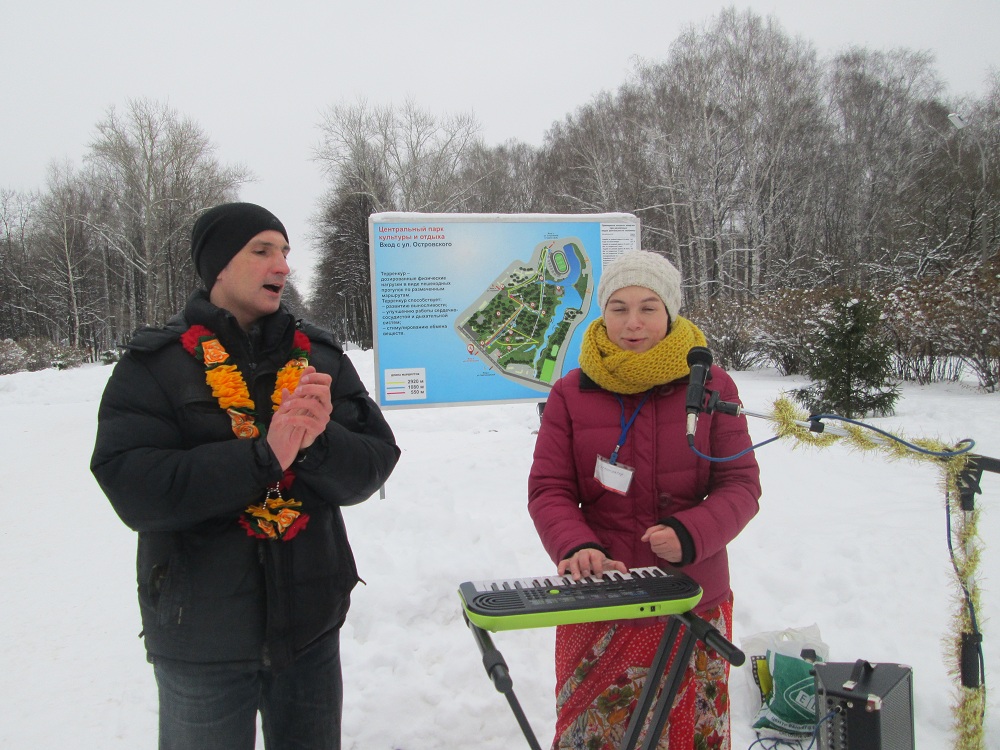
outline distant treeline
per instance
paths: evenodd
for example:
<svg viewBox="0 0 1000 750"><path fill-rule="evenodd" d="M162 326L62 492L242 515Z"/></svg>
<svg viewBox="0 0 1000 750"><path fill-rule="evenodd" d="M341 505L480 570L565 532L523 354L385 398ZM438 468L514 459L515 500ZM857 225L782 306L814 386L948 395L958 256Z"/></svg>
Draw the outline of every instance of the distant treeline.
<svg viewBox="0 0 1000 750"><path fill-rule="evenodd" d="M320 252L311 297L291 303L355 344L372 345L367 219L373 211L544 213L630 212L642 218L642 247L664 254L683 272L686 307L710 328L740 312L834 288L874 295L895 317L895 329L911 325L914 332L897 350L931 352L938 362L957 354L954 330L948 342L917 339L942 308L928 307L927 300L967 295L971 279L996 300L1000 286L991 263L1000 242L1000 73L993 71L984 96L971 100L950 99L928 53L856 47L821 60L810 42L788 35L776 21L745 11L728 10L674 39L663 59L640 61L617 91L600 93L552 126L539 147L511 140L498 146L484 143L473 115L429 113L414 102L384 106L363 101L335 104L323 112L317 160L329 181L313 236ZM219 164L209 139L194 122L153 101L131 101L100 123L82 167L54 164L44 190L28 194L0 190L0 340L38 337L84 350L92 356L122 344L137 325L161 322L180 306L196 281L187 261L189 229L199 208L236 196L251 174L245 167ZM1000 319L995 306L958 303L965 326L984 333L983 350L1000 357Z"/></svg>

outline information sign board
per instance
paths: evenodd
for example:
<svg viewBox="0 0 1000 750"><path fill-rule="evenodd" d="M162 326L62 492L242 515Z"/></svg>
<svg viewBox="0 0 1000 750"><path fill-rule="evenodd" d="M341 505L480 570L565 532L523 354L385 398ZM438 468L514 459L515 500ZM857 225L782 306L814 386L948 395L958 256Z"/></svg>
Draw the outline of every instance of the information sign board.
<svg viewBox="0 0 1000 750"><path fill-rule="evenodd" d="M598 316L596 290L604 264L639 245L639 220L631 214L557 215L547 214L450 214L380 213L371 215L369 225L377 402L384 408L416 407L484 403L544 401L554 381L577 364L581 339L586 326Z"/></svg>

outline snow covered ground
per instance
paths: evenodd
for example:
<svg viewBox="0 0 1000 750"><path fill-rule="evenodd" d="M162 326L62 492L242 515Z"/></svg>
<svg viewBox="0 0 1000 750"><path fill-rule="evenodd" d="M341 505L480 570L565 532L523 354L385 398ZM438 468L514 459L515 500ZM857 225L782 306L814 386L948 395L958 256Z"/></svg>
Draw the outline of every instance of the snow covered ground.
<svg viewBox="0 0 1000 750"><path fill-rule="evenodd" d="M388 411L403 453L384 495L344 512L365 586L358 588L342 639L345 679L344 747L360 750L507 749L528 747L505 700L486 677L474 639L463 624L456 588L461 581L529 576L552 571L525 509L525 487L538 417L532 404ZM0 526L0 565L4 572L0 639L8 650L0 677L0 747L21 749L155 748L157 695L140 640L134 576L135 535L119 522L88 471L99 398L111 368L94 365L63 372L53 370L0 376L0 482L7 521ZM944 498L934 466L910 461L892 462L839 445L817 451L780 441L757 450L765 485L760 514L730 548L736 596L736 642L755 632L816 623L831 650L830 661L899 662L913 667L916 744L922 750L950 749L954 685L945 645L958 596L946 544ZM871 422L909 437L974 438L978 454L1000 457L1000 394L982 395L969 383L905 387L895 416ZM497 632L492 638L509 665L516 693L543 746L550 740L553 722L552 629ZM988 685L1000 679L1000 592L996 541L1000 532L1000 475L984 475L980 533L984 543L981 614ZM747 409L766 414L780 393L799 383L766 370L734 374ZM734 749L746 748L754 739L740 677L734 669ZM1000 701L995 691L988 696L987 747L1000 749ZM359 370L372 387L372 352L350 352ZM766 419L750 419L756 443L774 435Z"/></svg>

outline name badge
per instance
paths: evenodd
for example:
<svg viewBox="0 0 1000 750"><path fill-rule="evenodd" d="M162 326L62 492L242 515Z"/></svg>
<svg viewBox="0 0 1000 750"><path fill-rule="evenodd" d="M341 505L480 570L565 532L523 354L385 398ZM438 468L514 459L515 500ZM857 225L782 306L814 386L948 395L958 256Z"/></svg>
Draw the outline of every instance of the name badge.
<svg viewBox="0 0 1000 750"><path fill-rule="evenodd" d="M620 463L611 463L609 459L598 455L595 470L594 477L604 488L621 495L626 495L628 491L635 469Z"/></svg>

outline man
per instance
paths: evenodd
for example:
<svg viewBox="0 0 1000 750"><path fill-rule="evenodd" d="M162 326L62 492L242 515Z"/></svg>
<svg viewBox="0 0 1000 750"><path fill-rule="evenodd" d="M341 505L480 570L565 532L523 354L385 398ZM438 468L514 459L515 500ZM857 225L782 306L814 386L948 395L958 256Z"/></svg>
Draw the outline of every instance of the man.
<svg viewBox="0 0 1000 750"><path fill-rule="evenodd" d="M280 303L288 272L288 238L282 223L266 209L246 202L216 206L199 216L192 233L192 260L204 285L163 328L138 331L109 379L99 411L97 440L90 468L122 520L139 533L137 564L142 633L159 690L161 750L253 750L259 710L266 748L339 749L342 694L338 636L358 576L339 507L366 500L389 476L400 454L392 433L337 341L327 332L293 318Z"/></svg>

